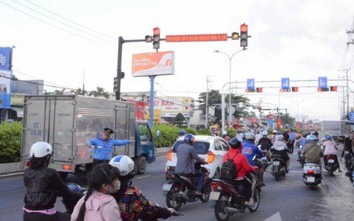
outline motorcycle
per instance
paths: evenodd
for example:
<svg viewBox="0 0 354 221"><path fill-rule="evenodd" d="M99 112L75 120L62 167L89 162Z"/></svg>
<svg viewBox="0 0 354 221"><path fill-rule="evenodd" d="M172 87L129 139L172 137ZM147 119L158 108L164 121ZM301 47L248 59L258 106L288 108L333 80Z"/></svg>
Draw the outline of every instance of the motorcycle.
<svg viewBox="0 0 354 221"><path fill-rule="evenodd" d="M349 151L345 151L344 154L345 166L347 170L351 170L350 169L352 166L354 162L354 159Z"/></svg>
<svg viewBox="0 0 354 221"><path fill-rule="evenodd" d="M303 179L302 179L305 185L309 186L311 190L314 190L317 186L317 185L321 183L322 176L321 173L321 168L319 164L309 163L305 163L303 169Z"/></svg>
<svg viewBox="0 0 354 221"><path fill-rule="evenodd" d="M282 156L277 154L273 154L272 159L272 167L271 174L275 177L276 181L278 181L284 177L286 176L285 161Z"/></svg>
<svg viewBox="0 0 354 221"><path fill-rule="evenodd" d="M326 155L324 159L325 168L328 172L329 174L333 176L333 172L339 168L339 166L338 161L337 163L335 159L336 157L336 156L332 154L328 154L330 155Z"/></svg>
<svg viewBox="0 0 354 221"><path fill-rule="evenodd" d="M202 167L200 163L195 163L195 167L203 172L204 175L203 180L203 186L201 191L202 195L201 197L196 195L195 192L197 190L196 181L196 177L189 177L185 176L175 173L167 173L168 182L163 185L162 189L166 197L166 203L169 208L174 208L177 212L181 208L182 204L186 204L188 202L195 202L199 200L199 199L203 202L208 202L211 190L211 180L209 177L209 173L206 168Z"/></svg>
<svg viewBox="0 0 354 221"><path fill-rule="evenodd" d="M236 188L235 181L233 180L217 179L213 179L211 183L212 191L210 194L209 202L209 206L214 209L214 215L218 221L227 221L232 215L245 212L246 208L248 208L250 212L255 212L258 208L260 204L260 188L256 184L257 180L257 176L252 174L252 197L254 202L252 206L244 206L245 199L241 191Z"/></svg>
<svg viewBox="0 0 354 221"><path fill-rule="evenodd" d="M303 146L299 146L298 153L299 160L298 158L298 160L302 167L304 166L305 162L305 158L302 154L303 148Z"/></svg>
<svg viewBox="0 0 354 221"><path fill-rule="evenodd" d="M74 208L76 204L85 193L86 191L86 189L75 183L68 183L67 186L70 190L75 192L78 193L79 193L77 198L76 199L66 200L63 198L62 197L62 202L65 207L67 213L71 214L72 213Z"/></svg>

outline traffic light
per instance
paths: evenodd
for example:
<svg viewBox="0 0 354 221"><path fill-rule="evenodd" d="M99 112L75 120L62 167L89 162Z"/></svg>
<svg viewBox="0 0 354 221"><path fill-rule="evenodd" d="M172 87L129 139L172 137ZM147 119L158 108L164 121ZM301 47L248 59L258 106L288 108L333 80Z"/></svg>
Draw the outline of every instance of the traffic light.
<svg viewBox="0 0 354 221"><path fill-rule="evenodd" d="M262 93L263 92L263 88L262 87L258 87L257 89L256 87L256 92L258 93Z"/></svg>
<svg viewBox="0 0 354 221"><path fill-rule="evenodd" d="M289 89L285 89L281 88L280 91L281 92L290 92L291 91L290 87Z"/></svg>
<svg viewBox="0 0 354 221"><path fill-rule="evenodd" d="M158 50L160 46L160 29L157 27L156 26L153 30L153 48L157 50Z"/></svg>
<svg viewBox="0 0 354 221"><path fill-rule="evenodd" d="M246 94L247 93L252 93L256 91L253 89L245 89Z"/></svg>
<svg viewBox="0 0 354 221"><path fill-rule="evenodd" d="M246 25L245 23L241 25L240 28L240 46L244 48L245 49L248 45L248 25Z"/></svg>
<svg viewBox="0 0 354 221"><path fill-rule="evenodd" d="M329 88L317 88L317 91L320 92L324 92L329 91Z"/></svg>
<svg viewBox="0 0 354 221"><path fill-rule="evenodd" d="M298 90L299 92L298 87L292 87L292 92L298 92Z"/></svg>
<svg viewBox="0 0 354 221"><path fill-rule="evenodd" d="M152 42L152 36L148 35L146 35L145 38L145 42L149 43Z"/></svg>
<svg viewBox="0 0 354 221"><path fill-rule="evenodd" d="M239 38L239 33L237 32L233 32L231 36L231 39L234 40L238 40Z"/></svg>
<svg viewBox="0 0 354 221"><path fill-rule="evenodd" d="M330 86L330 91L337 91L337 86Z"/></svg>

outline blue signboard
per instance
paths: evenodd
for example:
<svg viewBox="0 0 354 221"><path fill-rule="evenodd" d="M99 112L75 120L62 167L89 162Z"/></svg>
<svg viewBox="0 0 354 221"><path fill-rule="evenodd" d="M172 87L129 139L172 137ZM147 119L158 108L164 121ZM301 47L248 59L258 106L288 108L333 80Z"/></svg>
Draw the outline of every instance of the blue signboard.
<svg viewBox="0 0 354 221"><path fill-rule="evenodd" d="M255 90L255 80L253 79L247 79L247 89L250 90Z"/></svg>
<svg viewBox="0 0 354 221"><path fill-rule="evenodd" d="M318 87L321 88L327 88L327 77L319 77L318 80Z"/></svg>
<svg viewBox="0 0 354 221"><path fill-rule="evenodd" d="M289 89L290 87L290 79L288 78L281 78L281 89Z"/></svg>
<svg viewBox="0 0 354 221"><path fill-rule="evenodd" d="M0 47L0 70L11 70L11 54L12 48L6 47Z"/></svg>

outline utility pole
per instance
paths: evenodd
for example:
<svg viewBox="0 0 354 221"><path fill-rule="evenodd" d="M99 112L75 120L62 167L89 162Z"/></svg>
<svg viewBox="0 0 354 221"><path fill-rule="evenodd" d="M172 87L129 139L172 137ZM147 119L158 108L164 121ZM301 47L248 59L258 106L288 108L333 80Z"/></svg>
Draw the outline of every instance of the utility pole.
<svg viewBox="0 0 354 221"><path fill-rule="evenodd" d="M205 128L208 128L208 107L209 103L208 105L209 85L209 81L210 83L209 77L211 76L207 76L207 81L206 79L207 85L206 95L206 99L205 114Z"/></svg>

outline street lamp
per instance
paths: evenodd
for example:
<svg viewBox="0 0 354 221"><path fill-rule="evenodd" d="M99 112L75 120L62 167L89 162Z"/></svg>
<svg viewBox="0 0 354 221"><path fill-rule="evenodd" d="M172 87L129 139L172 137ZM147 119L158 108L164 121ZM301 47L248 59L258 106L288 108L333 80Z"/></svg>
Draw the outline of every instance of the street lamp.
<svg viewBox="0 0 354 221"><path fill-rule="evenodd" d="M230 56L230 55L224 52L217 50L213 51L216 53L220 53L223 54L227 56L229 60L229 83L228 81L229 87L229 105L228 109L229 115L229 127L230 129L232 125L231 124L232 117L231 110L232 109L231 102L231 81L232 65L231 66L232 59L234 56L235 55L238 53L246 50L246 48L243 49L238 51L237 51ZM223 98L224 99L222 95L222 102L224 101ZM222 122L222 125L224 125L224 122ZM224 126L223 126L222 130L224 130ZM223 94L223 91L220 92Z"/></svg>

